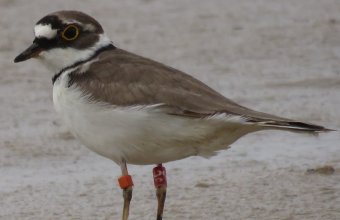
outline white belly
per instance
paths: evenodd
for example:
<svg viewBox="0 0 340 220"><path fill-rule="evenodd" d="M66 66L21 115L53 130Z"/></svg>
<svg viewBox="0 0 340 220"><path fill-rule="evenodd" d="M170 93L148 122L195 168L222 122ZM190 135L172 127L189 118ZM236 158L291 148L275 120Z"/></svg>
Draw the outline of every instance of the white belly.
<svg viewBox="0 0 340 220"><path fill-rule="evenodd" d="M168 115L160 112L156 112L152 106L146 107L124 107L124 108L95 103L89 103L78 89L65 87L65 74L53 86L53 99L56 110L60 113L65 122L75 136L87 147L101 155L111 159L119 164L123 159L128 163L133 164L156 164L181 159L189 156L198 155L208 157L215 154L219 150L226 148L240 137L254 130L253 126L248 126L244 124L242 119L233 117L232 118L222 117L206 119L195 119L177 116Z"/></svg>

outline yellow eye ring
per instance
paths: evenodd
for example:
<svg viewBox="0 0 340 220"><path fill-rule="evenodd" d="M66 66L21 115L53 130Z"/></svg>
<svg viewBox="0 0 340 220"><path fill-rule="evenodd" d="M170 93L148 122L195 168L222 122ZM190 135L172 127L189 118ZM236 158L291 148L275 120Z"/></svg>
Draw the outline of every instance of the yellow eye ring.
<svg viewBox="0 0 340 220"><path fill-rule="evenodd" d="M75 40L79 36L79 32L80 32L78 27L76 25L70 24L72 25L69 25L62 31L61 36L64 40L71 41Z"/></svg>

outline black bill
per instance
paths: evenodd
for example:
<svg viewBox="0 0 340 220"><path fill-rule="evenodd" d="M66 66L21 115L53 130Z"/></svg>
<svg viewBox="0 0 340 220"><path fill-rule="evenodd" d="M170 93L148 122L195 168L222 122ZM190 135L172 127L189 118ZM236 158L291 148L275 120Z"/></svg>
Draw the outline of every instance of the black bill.
<svg viewBox="0 0 340 220"><path fill-rule="evenodd" d="M38 56L39 54L42 50L37 43L33 42L31 46L29 47L15 58L14 61L16 63L24 61L34 57Z"/></svg>

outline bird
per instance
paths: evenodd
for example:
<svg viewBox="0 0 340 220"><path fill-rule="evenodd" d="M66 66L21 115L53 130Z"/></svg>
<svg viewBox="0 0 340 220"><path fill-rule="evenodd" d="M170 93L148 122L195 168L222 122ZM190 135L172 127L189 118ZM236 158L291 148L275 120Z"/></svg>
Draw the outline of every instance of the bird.
<svg viewBox="0 0 340 220"><path fill-rule="evenodd" d="M123 192L123 203L122 220L128 220L134 184L126 164L143 165L154 164L153 175L158 203L156 216L157 220L162 220L167 187L166 170L163 163L182 159L192 156L212 157L218 152L229 148L231 144L247 134L263 130L279 130L315 134L332 130L322 126L277 116L253 110L236 103L190 75L161 63L118 48L105 33L99 22L89 15L76 10L64 10L50 13L39 20L34 27L34 39L32 44L14 59L15 63L34 58L52 71L53 101L55 109L75 137L84 145L101 156L108 158L121 167L121 175L118 182Z"/></svg>

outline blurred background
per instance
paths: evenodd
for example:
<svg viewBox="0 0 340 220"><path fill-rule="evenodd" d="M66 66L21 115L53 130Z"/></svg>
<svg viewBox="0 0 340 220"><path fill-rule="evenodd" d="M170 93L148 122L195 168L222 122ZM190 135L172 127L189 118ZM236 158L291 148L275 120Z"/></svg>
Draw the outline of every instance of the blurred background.
<svg viewBox="0 0 340 220"><path fill-rule="evenodd" d="M116 180L120 174L120 169L116 164L91 152L74 139L61 122L53 108L51 79L54 75L34 60L18 64L13 64L13 59L33 41L33 25L46 14L62 9L79 10L89 14L99 21L116 46L156 60L189 73L238 103L257 110L323 125L335 129L340 129L340 2L336 0L290 0L282 1L260 0L217 0L211 1L195 0L176 0L160 1L152 0L116 1L64 0L53 1L33 0L0 0L0 189L0 219L119 219L122 207L121 191ZM168 171L168 195L164 219L184 219L237 220L241 219L332 220L340 219L340 132L321 134L317 137L274 131L266 131L250 135L235 143L232 148L208 160L195 157L166 164ZM156 201L151 170L153 166L129 166L135 182L130 219L155 219Z"/></svg>

